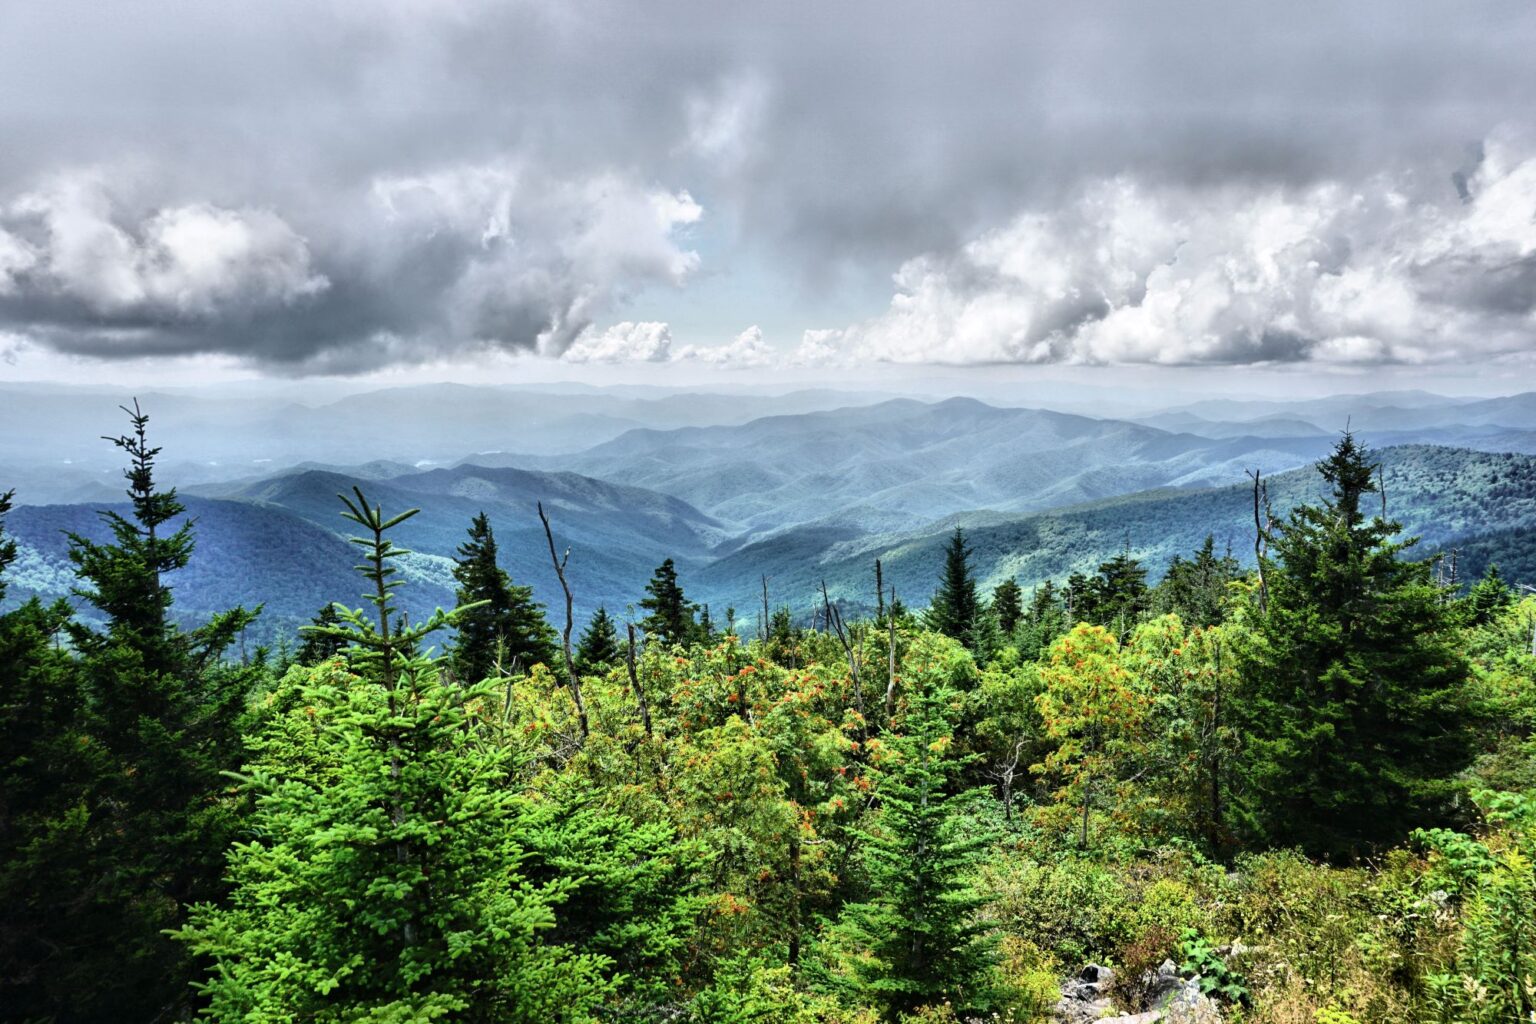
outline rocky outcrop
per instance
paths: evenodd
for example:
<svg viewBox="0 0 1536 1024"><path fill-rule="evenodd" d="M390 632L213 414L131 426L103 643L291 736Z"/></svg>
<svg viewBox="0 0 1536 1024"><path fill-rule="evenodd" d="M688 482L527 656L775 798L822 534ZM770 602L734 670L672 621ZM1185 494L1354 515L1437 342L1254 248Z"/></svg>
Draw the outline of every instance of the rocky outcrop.
<svg viewBox="0 0 1536 1024"><path fill-rule="evenodd" d="M1056 1006L1053 1016L1064 1024L1091 1024L1102 1019L1115 1009L1108 993L1114 977L1114 971L1101 965L1088 964L1074 977L1064 982L1061 987L1061 997Z"/></svg>
<svg viewBox="0 0 1536 1024"><path fill-rule="evenodd" d="M1154 975L1145 979L1146 1008L1138 1012L1117 1015L1109 991L1115 973L1107 967L1091 964L1060 986L1062 994L1053 1016L1063 1024L1221 1024L1222 1018L1218 1005L1201 991L1199 978L1182 978L1172 960L1163 963Z"/></svg>

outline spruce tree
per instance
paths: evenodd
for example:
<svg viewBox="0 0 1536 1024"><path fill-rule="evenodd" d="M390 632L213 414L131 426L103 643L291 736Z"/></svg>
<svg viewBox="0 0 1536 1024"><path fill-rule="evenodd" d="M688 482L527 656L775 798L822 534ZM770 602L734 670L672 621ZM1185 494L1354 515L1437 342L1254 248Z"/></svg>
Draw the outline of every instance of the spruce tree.
<svg viewBox="0 0 1536 1024"><path fill-rule="evenodd" d="M294 657L297 664L312 666L336 656L344 649L344 641L334 634L333 629L342 623L334 605L328 604L320 609L312 619L309 628L303 631L300 647Z"/></svg>
<svg viewBox="0 0 1536 1024"><path fill-rule="evenodd" d="M82 681L72 658L57 642L73 610L62 600L47 608L34 598L18 609L0 615L0 1004L8 1020L71 1019L89 1015L95 975L110 964L100 952L91 956L94 928L112 925L116 917L107 911L99 923L91 912L106 909L81 896L95 881L86 801L96 778L110 775L111 765L95 756L99 748L83 730L85 715ZM10 510L11 493L0 494L0 600L6 592L5 570L16 557L16 544L4 536L4 517Z"/></svg>
<svg viewBox="0 0 1536 1024"><path fill-rule="evenodd" d="M1348 432L1318 468L1331 493L1320 505L1300 505L1275 529L1262 570L1268 591L1267 610L1250 615L1258 642L1239 647L1246 696L1237 709L1246 731L1244 770L1251 827L1271 842L1296 843L1320 855L1353 856L1399 840L1414 826L1432 822L1443 807L1451 776L1467 762L1469 751L1461 699L1468 668L1459 651L1448 607L1428 565L1401 557L1414 541L1394 541L1401 525L1367 513L1364 501L1376 491L1375 466Z"/></svg>
<svg viewBox="0 0 1536 1024"><path fill-rule="evenodd" d="M614 621L603 606L599 606L579 639L575 659L578 671L585 675L598 673L608 666L618 664L623 658Z"/></svg>
<svg viewBox="0 0 1536 1024"><path fill-rule="evenodd" d="M474 517L468 531L468 539L458 547L458 558L453 573L458 585L457 602L465 610L458 620L458 637L454 645L452 666L461 679L475 681L491 677L499 670L505 673L539 664L556 665L556 634L545 618L542 606L534 601L531 588L514 584L506 571L499 566L496 541L487 516L483 512Z"/></svg>
<svg viewBox="0 0 1536 1024"><path fill-rule="evenodd" d="M983 609L969 565L970 550L965 541L963 529L956 527L946 548L944 568L939 589L935 594L927 614L926 623L929 628L958 640L976 654L979 640L978 627Z"/></svg>
<svg viewBox="0 0 1536 1024"><path fill-rule="evenodd" d="M1468 622L1475 627L1485 625L1515 603L1515 592L1504 580L1496 563L1490 563L1483 576L1470 589L1463 602Z"/></svg>
<svg viewBox="0 0 1536 1024"><path fill-rule="evenodd" d="M678 581L674 560L668 557L656 570L646 587L647 596L639 604L648 614L640 624L648 636L668 645L691 643L699 636L695 605L688 601Z"/></svg>
<svg viewBox="0 0 1536 1024"><path fill-rule="evenodd" d="M1228 584L1241 573L1237 560L1229 554L1216 556L1214 546L1214 535L1208 534L1200 549L1189 560L1175 554L1163 578L1155 589L1152 603L1159 612L1177 614L1186 626L1208 626L1218 624L1224 617Z"/></svg>
<svg viewBox="0 0 1536 1024"><path fill-rule="evenodd" d="M253 673L220 663L222 654L255 615L237 607L186 633L171 618L172 594L168 576L187 565L193 553L192 521L172 525L185 511L174 490L159 491L153 474L160 449L147 443L147 415L134 403L127 435L108 439L126 454L130 513L101 512L113 540L104 544L71 533L69 554L84 585L76 592L106 619L102 631L74 621L67 627L80 656L82 702L89 712L82 724L101 770L92 776L80 798L87 820L81 846L90 851L79 899L71 905L77 941L70 955L53 958L55 964L90 982L71 996L85 1016L146 1020L178 1013L187 1002L190 965L185 950L163 934L180 923L185 905L222 893L222 856L236 823L223 772L238 766L243 753L239 725Z"/></svg>
<svg viewBox="0 0 1536 1024"><path fill-rule="evenodd" d="M487 681L463 683L444 677L440 664L418 653L424 639L476 607L436 613L418 626L406 627L394 602L397 549L386 534L416 510L387 518L358 491L346 517L363 527L372 612L345 610L342 627L325 627L345 643L351 674L326 666L299 672L300 697L291 704L299 727L278 719L260 745L266 756L245 770L256 805L243 840L230 851L228 868L233 890L227 904L201 904L177 937L214 966L199 988L216 1020L545 1022L588 1020L610 987L603 958L573 953L545 940L572 880L530 881L520 868L528 850L519 837L519 822L529 811L514 782L515 761L507 745L488 741L498 704Z"/></svg>
<svg viewBox="0 0 1536 1024"><path fill-rule="evenodd" d="M845 907L836 931L846 951L855 1002L877 1007L888 1022L922 1007L948 1002L960 1013L987 1010L993 951L977 914L984 901L972 880L986 844L984 836L968 835L960 814L968 800L978 799L977 791L951 792L966 760L955 755L950 707L955 692L931 682L909 692L900 734L888 740L894 756L877 777L875 790L879 811L874 826L863 834L862 858L871 896L867 901Z"/></svg>
<svg viewBox="0 0 1536 1024"><path fill-rule="evenodd" d="M1114 631L1117 636L1125 637L1135 627L1150 606L1150 592L1146 582L1147 572L1127 550L1099 566L1098 577L1088 584L1093 594L1090 602L1093 609L1093 621Z"/></svg>
<svg viewBox="0 0 1536 1024"><path fill-rule="evenodd" d="M1022 591L1015 579L1007 578L994 589L991 603L999 628L1006 634L1012 634L1023 615Z"/></svg>

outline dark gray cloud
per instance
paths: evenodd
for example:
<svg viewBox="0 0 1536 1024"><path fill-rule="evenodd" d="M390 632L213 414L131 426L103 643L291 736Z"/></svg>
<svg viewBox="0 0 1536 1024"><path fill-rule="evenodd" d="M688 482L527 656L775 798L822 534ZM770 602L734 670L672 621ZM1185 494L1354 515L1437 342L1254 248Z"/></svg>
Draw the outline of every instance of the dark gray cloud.
<svg viewBox="0 0 1536 1024"><path fill-rule="evenodd" d="M352 370L489 348L561 354L582 337L603 339L636 294L688 285L715 260L764 266L785 305L803 288L837 288L902 271L904 285L974 310L1010 296L975 247L1014 237L1030 213L1050 219L1053 247L1101 245L1081 197L1126 180L1151 203L1244 209L1270 195L1383 194L1382 175L1415 212L1460 202L1486 165L1467 148L1528 121L1536 93L1536 8L1524 2L1402 7L1399 2L998 4L770 3L271 2L258 5L151 0L124 6L60 0L0 7L0 329L67 351L122 357L150 353L222 351L291 371ZM1153 270L1105 283L1091 253L1046 251L1035 258L1079 268L1072 292L1035 309L1032 329L972 317L979 341L945 315L901 327L856 324L839 343L870 358L1077 358L1240 361L1318 355L1318 325L1289 323L1274 295L1231 298L1198 340L1169 341L1179 322L1152 329ZM1415 248L1410 311L1438 338L1488 325L1506 349L1528 330L1531 255L1518 241L1443 251ZM1404 241L1389 211L1365 219L1339 210L1309 260L1365 273L1370 252L1388 261ZM1394 324L1391 338L1333 334L1359 358L1407 358L1414 326ZM1240 239L1212 227L1187 243L1211 262ZM1168 259L1162 236L1126 266ZM719 311L722 339L753 315Z"/></svg>

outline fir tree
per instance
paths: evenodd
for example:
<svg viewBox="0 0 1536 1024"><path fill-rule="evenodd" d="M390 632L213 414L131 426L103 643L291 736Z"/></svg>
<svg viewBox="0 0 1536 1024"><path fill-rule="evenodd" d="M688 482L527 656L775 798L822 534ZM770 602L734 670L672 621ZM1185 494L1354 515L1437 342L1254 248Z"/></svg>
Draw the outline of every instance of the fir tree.
<svg viewBox="0 0 1536 1024"><path fill-rule="evenodd" d="M1268 613L1253 615L1259 642L1241 647L1246 695L1238 710L1247 729L1245 771L1252 827L1272 842L1297 843L1318 854L1351 856L1400 839L1414 826L1433 820L1445 794L1442 782L1464 765L1469 754L1460 694L1468 671L1450 626L1448 609L1427 565L1399 557L1414 541L1392 541L1401 525L1365 514L1363 499L1376 492L1375 468L1348 432L1318 468L1331 493L1322 504L1297 507L1276 529L1262 570L1268 589Z"/></svg>
<svg viewBox="0 0 1536 1024"><path fill-rule="evenodd" d="M190 964L185 951L163 934L180 923L185 904L222 893L222 854L235 825L233 804L218 797L227 788L223 772L238 766L243 753L239 725L253 673L221 664L221 655L255 616L238 607L187 633L171 619L172 595L168 576L187 565L193 550L192 522L171 525L185 511L174 490L157 490L153 470L160 450L147 443L147 417L135 402L127 435L108 439L128 456L127 478L131 513L102 512L113 542L99 543L71 533L69 552L84 586L76 592L106 618L103 632L74 621L67 627L80 654L84 723L99 769L88 781L80 802L88 817L79 845L90 851L79 899L72 904L77 941L71 956L54 959L91 983L70 997L85 1015L147 1020L176 1013L187 1002Z"/></svg>
<svg viewBox="0 0 1536 1024"><path fill-rule="evenodd" d="M312 666L336 656L344 649L344 641L334 633L333 629L342 623L334 605L328 604L320 609L310 622L311 629L303 631L300 646L293 659L300 665Z"/></svg>
<svg viewBox="0 0 1536 1024"><path fill-rule="evenodd" d="M1126 636L1150 607L1150 592L1146 582L1146 570L1126 550L1098 567L1098 577L1089 583L1088 588L1093 594L1089 601L1093 611L1092 621L1111 629L1119 636Z"/></svg>
<svg viewBox="0 0 1536 1024"><path fill-rule="evenodd" d="M1032 660L1039 657L1057 637L1065 633L1070 626L1065 605L1053 581L1047 580L1033 592L1027 614L1020 621L1013 632L1012 641L1019 651L1022 658Z"/></svg>
<svg viewBox="0 0 1536 1024"><path fill-rule="evenodd" d="M967 834L959 812L977 793L951 794L950 787L963 768L963 759L954 755L949 705L954 692L932 684L910 692L900 735L891 738L892 764L877 777L876 792L880 809L874 828L864 833L863 861L871 895L867 902L845 906L838 928L847 953L855 1001L878 1007L889 1022L920 1007L950 1002L957 1011L986 1010L994 954L976 914L984 901L971 880L986 844L985 837Z"/></svg>
<svg viewBox="0 0 1536 1024"><path fill-rule="evenodd" d="M454 576L459 585L457 601L465 610L458 620L458 636L453 649L452 666L461 679L476 681L538 664L556 665L556 634L544 616L543 606L534 601L531 588L514 584L505 570L499 566L496 541L487 516L482 512L473 518L466 541L459 546Z"/></svg>
<svg viewBox="0 0 1536 1024"><path fill-rule="evenodd" d="M1490 563L1483 576L1470 589L1463 601L1469 623L1475 626L1486 625L1515 603L1515 592L1504 580L1496 564Z"/></svg>
<svg viewBox="0 0 1536 1024"><path fill-rule="evenodd" d="M1015 579L1009 578L1000 583L994 590L991 603L999 628L1006 634L1012 634L1023 615L1022 591Z"/></svg>
<svg viewBox="0 0 1536 1024"><path fill-rule="evenodd" d="M615 623L604 607L600 606L579 639L575 655L578 671L584 675L597 674L610 665L618 664L623 658Z"/></svg>
<svg viewBox="0 0 1536 1024"><path fill-rule="evenodd" d="M571 953L543 940L571 883L568 878L533 884L520 870L526 854L517 832L525 807L512 781L515 764L507 747L483 741L495 703L487 682L460 684L442 677L439 664L416 653L428 635L451 624L453 615L439 611L417 627L397 627L392 560L406 553L385 536L416 510L387 519L359 491L346 516L362 526L373 615L347 610L334 634L346 642L352 676L324 667L304 675L293 715L314 719L307 730L275 722L266 759L248 767L246 780L256 799L248 839L230 850L231 897L226 905L202 904L177 937L215 966L199 989L210 1001L209 1015L221 1020L426 1021L442 1019L495 1022L586 1021L610 987L599 957ZM297 757L282 744L297 735L310 747Z"/></svg>
<svg viewBox="0 0 1536 1024"><path fill-rule="evenodd" d="M1152 603L1160 612L1177 614L1186 626L1208 626L1217 624L1223 620L1228 584L1239 576L1240 570L1237 560L1229 554L1217 557L1214 550L1214 536L1208 534L1202 546L1190 560L1175 554L1162 580L1155 589Z"/></svg>
<svg viewBox="0 0 1536 1024"><path fill-rule="evenodd" d="M688 601L678 581L674 560L668 557L657 569L646 587L647 597L640 602L640 607L649 613L640 624L649 637L667 645L686 644L695 640L698 635L695 606Z"/></svg>
<svg viewBox="0 0 1536 1024"><path fill-rule="evenodd" d="M946 548L944 569L939 590L935 594L927 614L926 624L934 630L958 640L976 654L979 640L978 629L983 609L969 565L970 550L965 541L962 529L956 527Z"/></svg>
<svg viewBox="0 0 1536 1024"><path fill-rule="evenodd" d="M110 964L92 942L95 928L114 926L116 915L81 896L95 880L89 819L84 810L93 780L110 774L111 765L94 757L98 748L84 731L84 692L73 661L57 642L73 612L64 600L46 608L35 599L0 617L0 1003L8 1020L42 1020L88 1016L95 977ZM15 542L5 538L4 517L11 509L11 493L0 494L0 599L6 590L5 571L17 555Z"/></svg>
<svg viewBox="0 0 1536 1024"><path fill-rule="evenodd" d="M5 518L13 509L14 489L0 494L0 602L5 598L7 583L3 575L15 559L17 554L17 546L15 541L5 536Z"/></svg>

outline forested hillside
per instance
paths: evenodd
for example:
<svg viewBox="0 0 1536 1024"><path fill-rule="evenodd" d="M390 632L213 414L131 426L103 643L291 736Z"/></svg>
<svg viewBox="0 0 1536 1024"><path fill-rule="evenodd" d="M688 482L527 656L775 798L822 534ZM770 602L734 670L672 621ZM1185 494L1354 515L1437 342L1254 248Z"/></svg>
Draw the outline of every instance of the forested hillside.
<svg viewBox="0 0 1536 1024"><path fill-rule="evenodd" d="M1193 551L1208 533L1244 565L1252 566L1255 529L1252 484L1226 487L1186 491L1162 490L1020 517L983 513L957 515L916 533L867 536L831 531L788 531L724 557L704 570L700 583L710 594L766 573L780 593L805 601L815 594L822 579L840 597L862 608L874 602L869 566L880 557L888 577L904 595L926 601L952 528L965 527L978 575L989 585L1013 578L1027 588L1078 571L1089 571L1115 554L1129 553L1158 577L1173 557ZM1466 547L1470 572L1480 572L1491 561L1529 563L1524 539L1536 528L1536 457L1424 446L1402 446L1377 452L1391 517L1402 522L1408 534L1421 538L1416 558ZM1264 479L1271 506L1278 513L1319 498L1323 487L1314 469L1284 472Z"/></svg>
<svg viewBox="0 0 1536 1024"><path fill-rule="evenodd" d="M793 548L766 594L760 577L732 585L766 603L767 616L702 607L687 562L630 546L707 544L716 523L675 499L571 476L460 469L363 483L315 471L288 476L242 501L185 500L159 483L148 418L136 411L117 442L129 502L103 510L0 505L0 902L0 1015L18 1021L696 1022L702 1024L1243 1021L1253 1024L1513 1024L1536 1012L1536 734L1536 601L1505 568L1462 579L1421 555L1464 542L1468 565L1528 535L1536 501L1532 460L1428 447L1372 453L1346 433L1315 468L1275 477L1260 494L1259 559L1228 556L1214 525L1254 509L1251 488L1158 494L1022 519L979 515L935 536L846 555L867 579L872 608L827 591L807 617L779 604ZM569 614L576 565L641 558L657 564L623 606ZM268 584L316 611L288 648L243 643L275 598ZM558 600L506 572L505 543L545 556ZM533 536L471 509L534 500ZM213 578L233 579L243 607L187 604ZM453 548L429 563L397 546L414 537ZM602 551L610 516L629 517L617 551ZM1013 568L1034 556L1042 585L1025 590ZM349 540L318 526L328 504ZM28 597L73 590L77 607ZM1405 523L1431 538L1409 547Z"/></svg>

